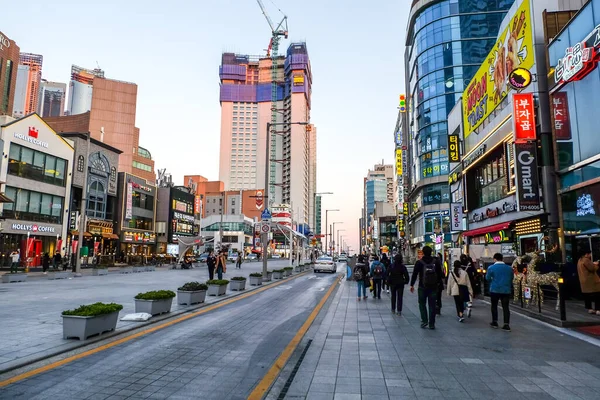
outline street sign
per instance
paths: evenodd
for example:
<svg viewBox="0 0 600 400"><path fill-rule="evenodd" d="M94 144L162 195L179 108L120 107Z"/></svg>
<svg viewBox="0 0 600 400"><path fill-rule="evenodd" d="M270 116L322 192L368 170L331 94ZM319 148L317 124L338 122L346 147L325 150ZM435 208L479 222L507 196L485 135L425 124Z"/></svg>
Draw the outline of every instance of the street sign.
<svg viewBox="0 0 600 400"><path fill-rule="evenodd" d="M271 211L270 213L269 209L265 209L261 214L261 219L264 220L270 220L272 218Z"/></svg>
<svg viewBox="0 0 600 400"><path fill-rule="evenodd" d="M264 233L269 233L271 229L270 223L262 223L261 226L261 232Z"/></svg>

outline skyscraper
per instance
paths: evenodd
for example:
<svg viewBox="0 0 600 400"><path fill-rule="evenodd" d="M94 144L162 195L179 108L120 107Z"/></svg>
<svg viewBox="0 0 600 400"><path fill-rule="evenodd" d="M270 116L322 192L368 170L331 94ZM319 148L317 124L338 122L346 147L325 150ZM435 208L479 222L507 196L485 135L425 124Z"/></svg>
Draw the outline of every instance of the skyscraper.
<svg viewBox="0 0 600 400"><path fill-rule="evenodd" d="M66 92L66 83L51 82L43 79L40 88L40 93L38 107L38 114L42 117L51 117L64 116Z"/></svg>
<svg viewBox="0 0 600 400"><path fill-rule="evenodd" d="M271 58L223 53L220 69L221 134L219 175L227 190L264 188L266 137L267 123L272 122L272 62ZM268 202L272 204L288 204L295 212L299 211L298 222L309 225L313 222L314 196L316 188L316 129L312 125L276 125L270 143L270 187L275 189L269 195ZM277 123L309 123L310 117L312 72L305 43L293 43L288 48L286 56L279 57L276 70L277 96Z"/></svg>
<svg viewBox="0 0 600 400"><path fill-rule="evenodd" d="M0 115L6 115L13 116L14 97L17 78L17 68L19 61L20 50L16 43L0 32L0 60L2 61L0 64Z"/></svg>
<svg viewBox="0 0 600 400"><path fill-rule="evenodd" d="M74 65L71 66L71 79L69 85L69 92L68 115L75 115L84 113L91 110L94 77L104 78L104 71L98 68L91 70Z"/></svg>
<svg viewBox="0 0 600 400"><path fill-rule="evenodd" d="M14 100L13 115L16 119L37 111L40 86L42 78L42 73L43 55L28 53L20 53L18 71L17 81Z"/></svg>
<svg viewBox="0 0 600 400"><path fill-rule="evenodd" d="M409 220L413 230L411 234L415 244L420 243L425 232L424 213L440 212L439 217L449 210L448 172L449 174L447 116L461 96L464 90L495 42L501 22L515 0L447 0L441 1L424 0L412 2L407 31L405 58L406 87L405 92L408 98L408 111L402 115L403 121L396 124L407 128L402 130L403 142L408 144L408 169L402 172L409 181L407 198L402 200L411 204Z"/></svg>

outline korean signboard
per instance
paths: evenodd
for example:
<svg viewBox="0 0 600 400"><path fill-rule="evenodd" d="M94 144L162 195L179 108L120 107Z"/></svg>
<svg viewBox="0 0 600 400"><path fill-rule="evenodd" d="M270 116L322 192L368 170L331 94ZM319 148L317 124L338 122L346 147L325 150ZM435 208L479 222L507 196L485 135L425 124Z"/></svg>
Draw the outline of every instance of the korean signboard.
<svg viewBox="0 0 600 400"><path fill-rule="evenodd" d="M499 35L497 41L462 95L463 109L463 117L465 129L464 135L465 139L479 127L482 123L507 96L511 89L507 84L509 74L518 67L530 70L535 62L531 19L530 0L525 0L517 10L515 14L508 20L508 24L503 24L504 28Z"/></svg>
<svg viewBox="0 0 600 400"><path fill-rule="evenodd" d="M449 161L452 162L460 162L459 138L459 136L455 134L448 136L449 148Z"/></svg>
<svg viewBox="0 0 600 400"><path fill-rule="evenodd" d="M131 182L130 181L127 185L126 200L126 204L125 219L128 220L132 219L133 198L133 186Z"/></svg>
<svg viewBox="0 0 600 400"><path fill-rule="evenodd" d="M398 176L402 176L403 172L403 170L402 165L403 167L402 160L402 149L396 149L396 172Z"/></svg>
<svg viewBox="0 0 600 400"><path fill-rule="evenodd" d="M552 95L552 110L556 140L569 140L573 137L571 135L567 93L562 92L557 92Z"/></svg>
<svg viewBox="0 0 600 400"><path fill-rule="evenodd" d="M395 142L396 146L401 147L403 143L402 132L403 131L399 130L395 133Z"/></svg>
<svg viewBox="0 0 600 400"><path fill-rule="evenodd" d="M593 70L595 69L600 58L600 53L597 51L600 46L600 25L595 27L593 31L581 42L576 44L572 47L568 47L565 51L565 57L559 59L554 71L555 83L560 84L572 81L581 80Z"/></svg>
<svg viewBox="0 0 600 400"><path fill-rule="evenodd" d="M515 142L528 141L536 140L536 135L534 101L532 93L515 93L513 96L513 118L514 138Z"/></svg>
<svg viewBox="0 0 600 400"><path fill-rule="evenodd" d="M456 231L462 231L463 223L463 211L462 204L458 203L452 203L451 206L451 231L455 232Z"/></svg>
<svg viewBox="0 0 600 400"><path fill-rule="evenodd" d="M195 199L194 204L194 213L197 214L201 214L202 210L202 201L200 195L196 195L194 199Z"/></svg>
<svg viewBox="0 0 600 400"><path fill-rule="evenodd" d="M519 211L537 211L541 210L540 203L537 158L537 146L536 142L515 143L515 157L517 184L517 202Z"/></svg>

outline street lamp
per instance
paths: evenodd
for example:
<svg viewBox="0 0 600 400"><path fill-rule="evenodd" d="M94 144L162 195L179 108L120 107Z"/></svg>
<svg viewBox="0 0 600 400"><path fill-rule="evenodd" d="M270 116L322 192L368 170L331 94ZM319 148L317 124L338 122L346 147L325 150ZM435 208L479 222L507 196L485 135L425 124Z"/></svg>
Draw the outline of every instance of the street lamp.
<svg viewBox="0 0 600 400"><path fill-rule="evenodd" d="M332 235L331 240L333 243L334 241L332 248L332 256L334 255L336 243L335 242L335 225L337 224L341 224L344 222L338 221L337 222L333 222L331 234Z"/></svg>
<svg viewBox="0 0 600 400"><path fill-rule="evenodd" d="M270 131L272 126L285 125L309 125L309 122L298 122L276 123L267 122L266 127L265 154L265 175L264 188L265 192L264 195L267 199L272 200L268 198L269 188L269 173L270 161L271 161L269 152L270 148ZM262 273L265 280L267 276L267 268L266 245L268 241L268 233L263 233L261 239L262 245L263 269ZM268 208L269 203L266 203L265 208Z"/></svg>
<svg viewBox="0 0 600 400"><path fill-rule="evenodd" d="M326 210L326 227L325 232L325 254L328 255L329 251L328 244L327 239L328 241L328 225L329 227L327 220L328 222L328 212L334 212L341 211L338 209L328 209L330 210Z"/></svg>
<svg viewBox="0 0 600 400"><path fill-rule="evenodd" d="M337 235L337 239L338 257L341 252L341 237L343 237L343 235L340 235L340 232L345 232L345 229L338 229Z"/></svg>

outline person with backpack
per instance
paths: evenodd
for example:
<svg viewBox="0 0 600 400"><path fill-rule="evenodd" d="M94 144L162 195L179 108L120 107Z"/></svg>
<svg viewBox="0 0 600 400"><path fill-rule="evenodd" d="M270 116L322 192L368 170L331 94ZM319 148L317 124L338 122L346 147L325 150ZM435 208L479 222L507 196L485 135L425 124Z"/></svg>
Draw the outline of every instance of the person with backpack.
<svg viewBox="0 0 600 400"><path fill-rule="evenodd" d="M399 252L395 257L393 263L388 270L387 276L388 286L391 291L391 305L392 313L396 313L396 315L400 316L402 311L404 288L405 284L409 282L410 279L408 271L404 264L402 255Z"/></svg>
<svg viewBox="0 0 600 400"><path fill-rule="evenodd" d="M354 268L353 273L353 277L357 284L357 300L361 302L361 290L362 292L362 297L365 301L367 300L366 287L367 283L369 280L368 276L369 272L369 269L365 259L365 256L362 254L358 256L357 262Z"/></svg>
<svg viewBox="0 0 600 400"><path fill-rule="evenodd" d="M386 253L383 253L381 257L381 261L384 265L386 273L385 274L382 284L382 290L386 290L389 295L390 292L390 288L388 284L387 283L388 273L391 265L391 261L389 257L388 257Z"/></svg>
<svg viewBox="0 0 600 400"><path fill-rule="evenodd" d="M498 322L498 303L501 302L503 310L504 324L502 331L511 332L510 324L510 313L509 304L514 276L514 272L512 267L503 262L503 256L500 252L493 255L495 262L487 270L485 279L490 282L490 291L491 305L492 321L490 324L491 327L496 329L499 327Z"/></svg>
<svg viewBox="0 0 600 400"><path fill-rule="evenodd" d="M410 285L410 291L414 294L414 286L418 277L419 283L418 290L419 308L421 316L421 328L435 329L436 305L436 299L439 287L443 284L443 273L440 261L436 258L432 256L432 248L428 246L424 246L422 250L423 252L423 257L417 261L414 267Z"/></svg>
<svg viewBox="0 0 600 400"><path fill-rule="evenodd" d="M480 290L479 289L479 285L476 279L476 269L474 266L471 258L465 254L461 254L460 258L461 268L467 273L472 289L472 293L471 298L467 301L468 311L470 317L471 310L475 297L479 294Z"/></svg>
<svg viewBox="0 0 600 400"><path fill-rule="evenodd" d="M373 280L373 297L381 300L382 283L386 272L385 265L379 261L379 257L376 255L374 255L370 270L370 274Z"/></svg>
<svg viewBox="0 0 600 400"><path fill-rule="evenodd" d="M473 294L472 287L467 272L462 269L462 263L457 259L454 263L454 268L449 274L447 289L447 293L454 298L457 312L458 322L464 322L464 318L465 304ZM468 315L470 318L470 311Z"/></svg>

